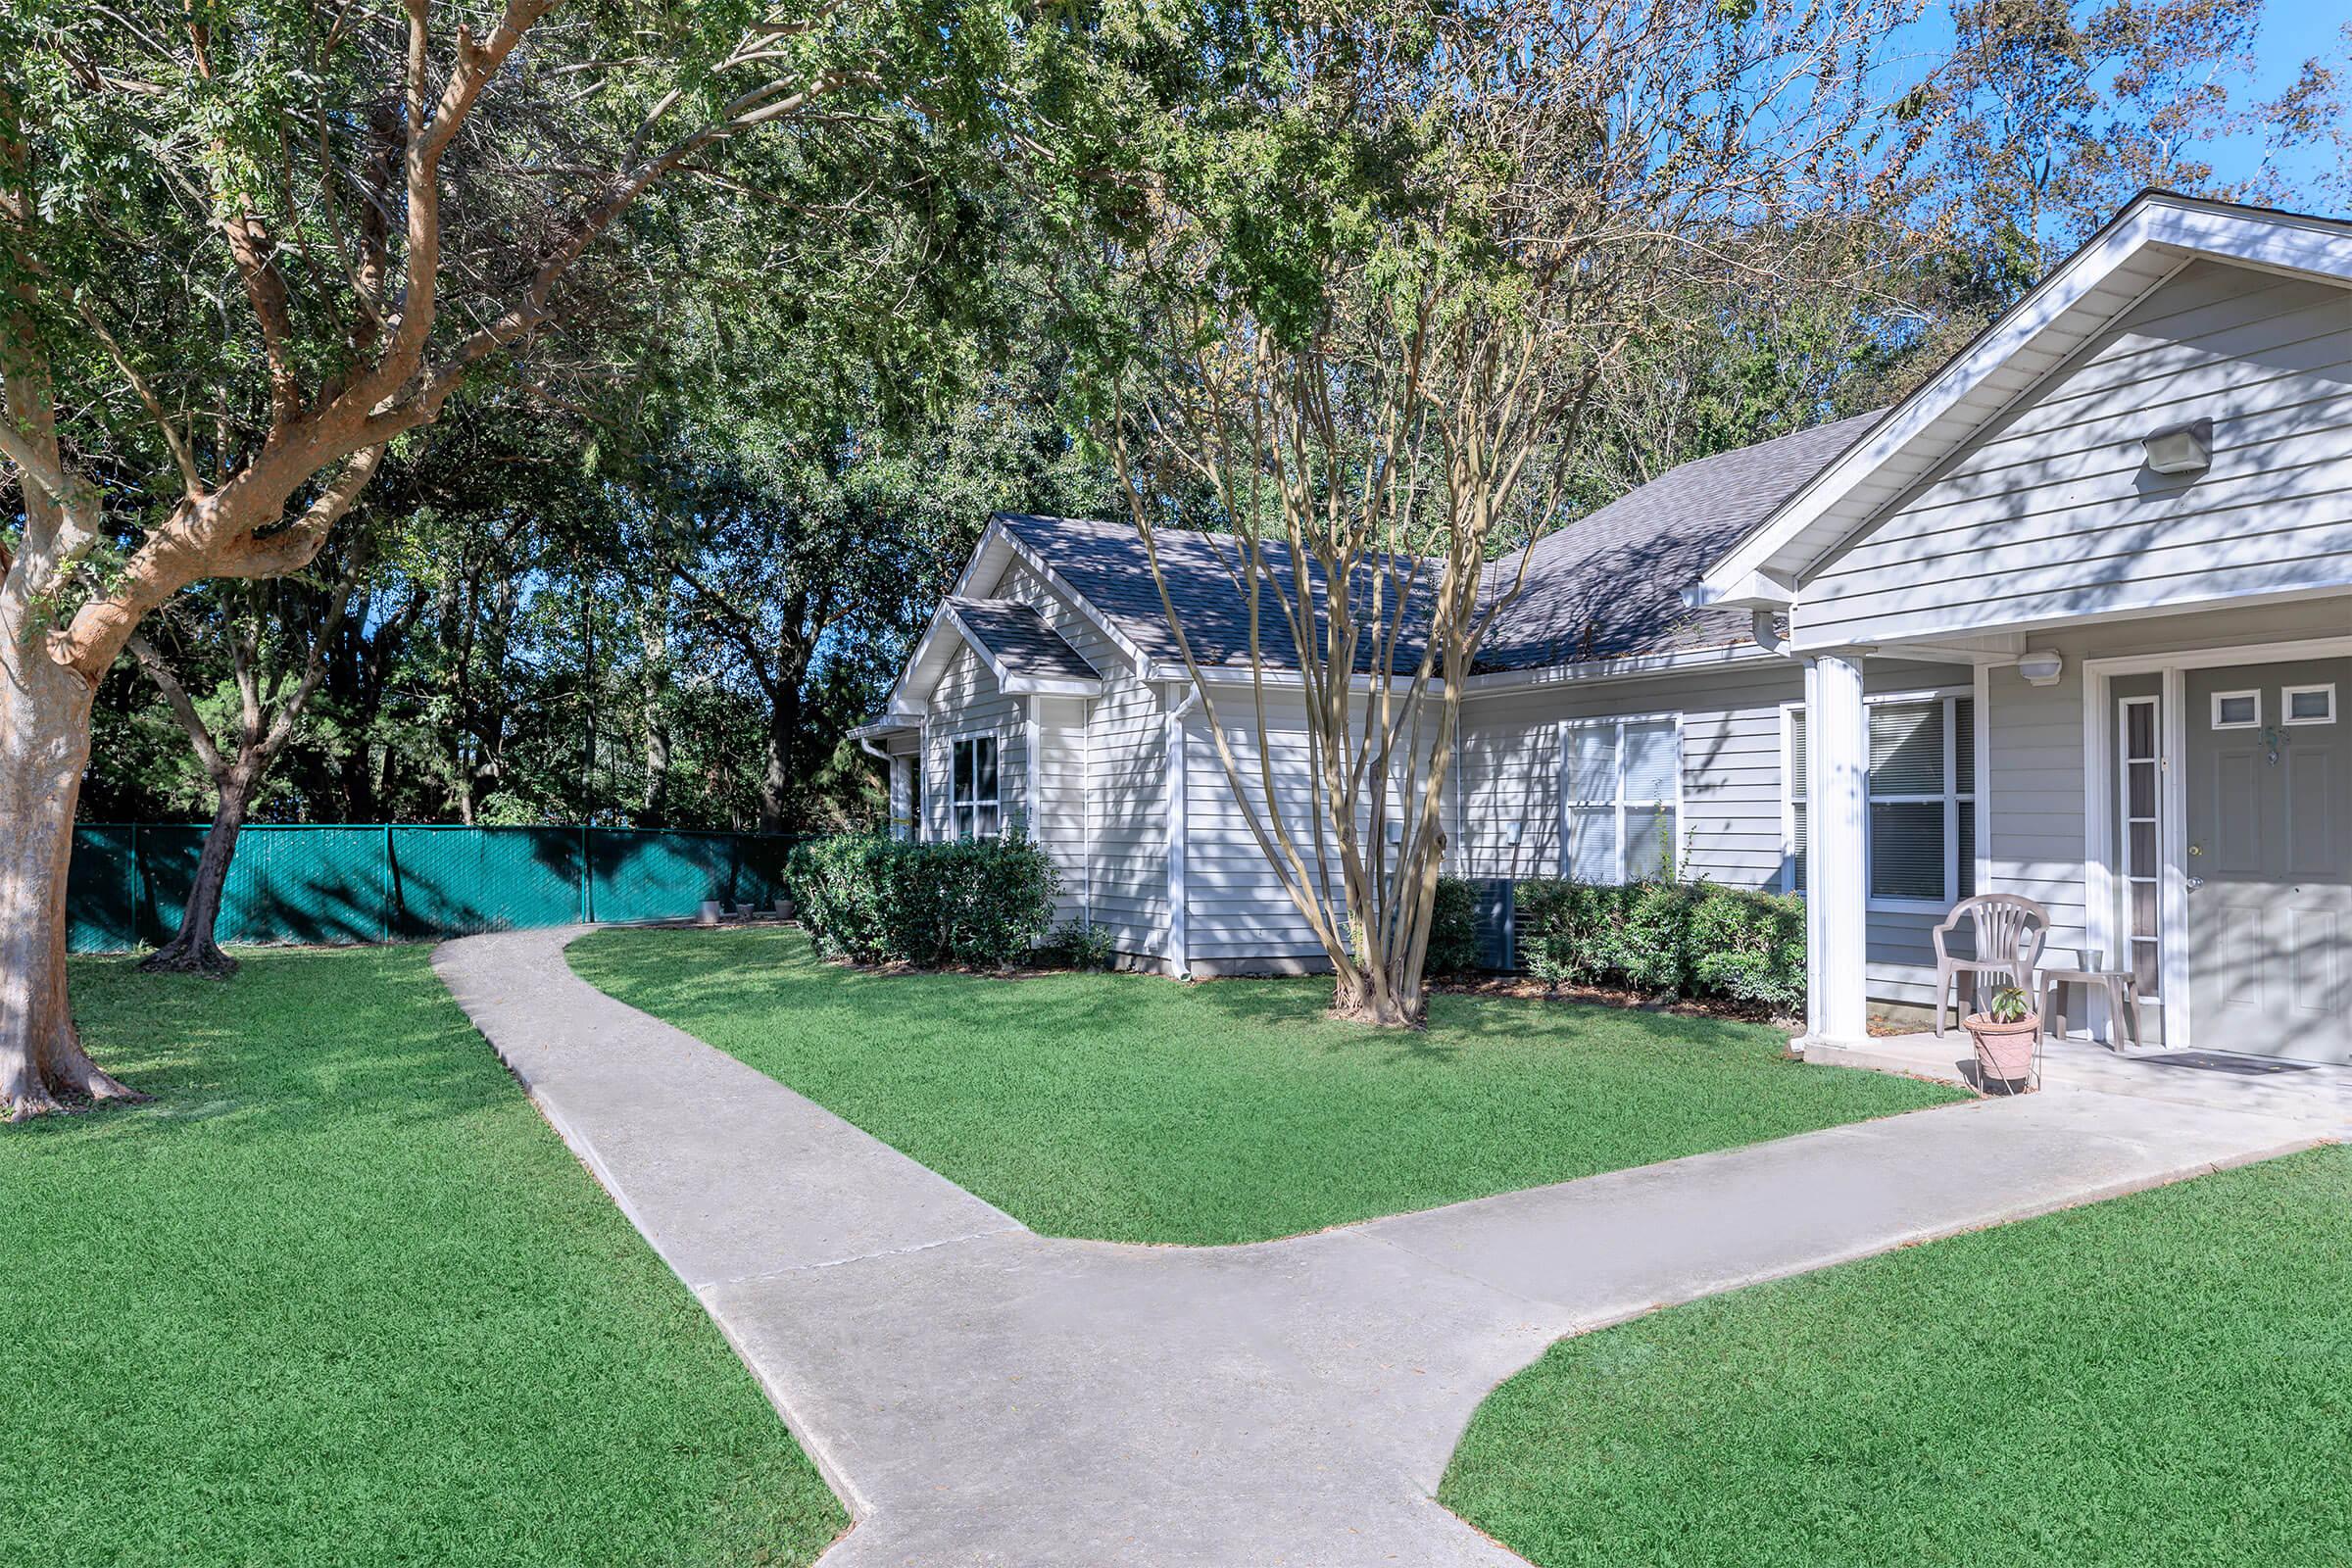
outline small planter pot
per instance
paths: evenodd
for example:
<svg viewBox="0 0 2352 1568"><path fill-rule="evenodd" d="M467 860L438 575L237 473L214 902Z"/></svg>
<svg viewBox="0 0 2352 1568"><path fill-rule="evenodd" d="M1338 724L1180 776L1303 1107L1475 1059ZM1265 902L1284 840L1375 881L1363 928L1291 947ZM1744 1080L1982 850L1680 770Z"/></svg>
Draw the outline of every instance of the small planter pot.
<svg viewBox="0 0 2352 1568"><path fill-rule="evenodd" d="M1980 1087L1983 1093L2009 1095L2024 1092L2031 1078L2034 1050L2041 1023L2036 1014L2015 1022L1997 1022L1981 1013L1964 1018L1964 1025L1974 1042L1976 1058L1980 1069Z"/></svg>

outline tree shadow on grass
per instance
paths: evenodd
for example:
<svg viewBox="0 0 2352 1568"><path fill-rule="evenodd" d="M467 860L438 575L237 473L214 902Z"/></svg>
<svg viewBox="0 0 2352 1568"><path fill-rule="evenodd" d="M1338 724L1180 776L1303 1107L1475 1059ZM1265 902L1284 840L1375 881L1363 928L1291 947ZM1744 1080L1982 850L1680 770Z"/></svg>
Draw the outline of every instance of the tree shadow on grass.
<svg viewBox="0 0 2352 1568"><path fill-rule="evenodd" d="M12 1133L33 1145L49 1139L80 1143L164 1138L202 1127L209 1137L276 1138L299 1124L368 1120L390 1127L431 1122L511 1104L517 1089L441 985L422 946L320 951L243 950L240 972L229 981L141 973L132 957L74 959L71 980L77 1023L100 1064L154 1099L140 1105L102 1105L19 1126Z"/></svg>

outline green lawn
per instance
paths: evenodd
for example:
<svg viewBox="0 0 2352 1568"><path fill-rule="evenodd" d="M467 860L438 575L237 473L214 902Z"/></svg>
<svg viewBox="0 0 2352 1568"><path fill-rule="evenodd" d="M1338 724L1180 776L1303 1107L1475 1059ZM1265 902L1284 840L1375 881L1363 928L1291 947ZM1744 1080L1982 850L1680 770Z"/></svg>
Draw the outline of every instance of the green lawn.
<svg viewBox="0 0 2352 1568"><path fill-rule="evenodd" d="M1560 1345L1486 1401L1454 1458L1440 1498L1543 1568L1661 1564L2252 1564L2342 1563L2352 1558L2352 1151L2333 1148L1682 1306Z"/></svg>
<svg viewBox="0 0 2352 1568"><path fill-rule="evenodd" d="M75 962L76 1010L99 1061L160 1101L0 1130L0 1310L16 1359L0 1401L0 1564L787 1564L810 1561L847 1520L717 1331L554 1135L445 994L419 947L324 954L250 953L231 983L142 976L125 959Z"/></svg>
<svg viewBox="0 0 2352 1568"><path fill-rule="evenodd" d="M1950 1091L1887 1075L1806 1066L1782 1059L1786 1037L1763 1027L1590 1006L1439 996L1426 1033L1377 1032L1326 1019L1327 981L1223 981L1187 988L1151 976L1066 974L1009 981L971 975L884 975L817 962L797 931L600 932L568 950L580 976L797 1089L1048 1235L1207 1245L1265 1239L1898 1112L1958 1098Z"/></svg>

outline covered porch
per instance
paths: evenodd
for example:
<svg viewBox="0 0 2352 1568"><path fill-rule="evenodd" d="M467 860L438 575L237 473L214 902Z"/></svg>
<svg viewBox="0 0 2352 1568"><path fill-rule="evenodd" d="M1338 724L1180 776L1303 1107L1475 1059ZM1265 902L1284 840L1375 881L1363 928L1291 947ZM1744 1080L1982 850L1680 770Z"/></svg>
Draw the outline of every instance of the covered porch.
<svg viewBox="0 0 2352 1568"><path fill-rule="evenodd" d="M1975 893L2015 894L2041 906L2049 933L2036 968L2128 974L2144 1003L2139 1051L2352 1064L2352 224L2154 193L2143 196L1781 507L1688 597L1750 609L1806 666L1810 977L1806 1053L1888 1049L1873 1041L1865 985L1874 842L1892 813L1864 696L1866 667L1886 657L1967 663L1974 681L1965 836L1949 844ZM2101 987L2064 1008L2101 1042L2118 1041ZM2208 1068L2121 1068L2152 1082Z"/></svg>
<svg viewBox="0 0 2352 1568"><path fill-rule="evenodd" d="M1936 645L1943 657L1974 659L1973 813L1968 834L1974 891L2030 898L2049 921L2031 996L2041 1006L2043 975L2073 969L2127 974L2139 1002L2136 1039L2102 986L2068 985L2059 1002L2071 1041L2150 1055L2191 1054L2352 1065L2352 598L2330 595L2239 605L2183 614L2086 616L2072 624ZM1816 655L1808 674L1812 998L1804 1046L1885 1049L1864 993L1876 844L1888 826L1874 791L1873 732L1859 682L1874 650ZM1971 956L1965 925L1947 941L1957 956ZM1953 1027L1943 1045L1965 1055L1967 1037Z"/></svg>

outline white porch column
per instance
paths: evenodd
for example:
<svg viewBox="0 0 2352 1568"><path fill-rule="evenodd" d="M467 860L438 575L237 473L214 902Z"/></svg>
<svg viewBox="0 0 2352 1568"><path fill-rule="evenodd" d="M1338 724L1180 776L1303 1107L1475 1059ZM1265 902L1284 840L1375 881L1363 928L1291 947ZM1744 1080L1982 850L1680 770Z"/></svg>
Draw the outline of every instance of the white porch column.
<svg viewBox="0 0 2352 1568"><path fill-rule="evenodd" d="M1857 1043L1867 1037L1866 971L1866 792L1869 747L1861 653L1851 651L1816 656L1807 666L1807 816L1808 1022L1811 1039Z"/></svg>
<svg viewBox="0 0 2352 1568"><path fill-rule="evenodd" d="M904 840L914 838L912 772L915 758L894 756L889 759L889 806L892 837Z"/></svg>

